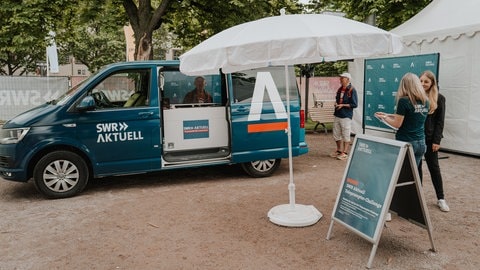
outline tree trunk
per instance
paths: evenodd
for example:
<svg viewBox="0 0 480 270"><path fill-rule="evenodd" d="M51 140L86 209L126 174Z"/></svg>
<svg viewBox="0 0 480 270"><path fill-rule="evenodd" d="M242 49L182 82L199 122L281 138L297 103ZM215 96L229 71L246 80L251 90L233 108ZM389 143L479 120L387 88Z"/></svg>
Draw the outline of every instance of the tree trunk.
<svg viewBox="0 0 480 270"><path fill-rule="evenodd" d="M138 44L136 41L136 47L135 60L140 61L153 59L152 40L150 37L152 36L152 33L148 34L144 33L142 37L138 40Z"/></svg>
<svg viewBox="0 0 480 270"><path fill-rule="evenodd" d="M153 59L153 48L152 37L153 31L158 29L161 26L162 18L167 11L170 0L162 0L159 6L155 10L151 5L151 0L138 0L138 8L133 0L123 0L123 4L134 32L135 44L135 60L148 60Z"/></svg>

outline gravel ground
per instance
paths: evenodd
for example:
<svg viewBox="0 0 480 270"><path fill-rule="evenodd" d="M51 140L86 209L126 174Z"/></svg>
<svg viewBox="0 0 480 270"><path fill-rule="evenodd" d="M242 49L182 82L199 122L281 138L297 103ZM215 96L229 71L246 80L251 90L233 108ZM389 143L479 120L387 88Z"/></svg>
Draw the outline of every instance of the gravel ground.
<svg viewBox="0 0 480 270"><path fill-rule="evenodd" d="M306 135L310 153L293 159L297 203L315 206L324 216L313 226L298 228L277 226L269 221L267 213L274 206L288 203L288 159L284 161L273 177L258 179L247 177L238 166L224 166L163 172L145 175L104 178L93 183L78 197L59 200L45 200L35 189L33 183L18 183L0 180L0 269L244 269L365 269L373 245L336 222L331 240L326 240L332 212L346 163L327 156L333 149L332 134L315 133ZM480 269L479 199L480 159L443 152L440 162L445 180L446 199L452 210L446 214L437 208L434 192L427 172L424 178L424 192L433 228L433 237L438 252L431 252L427 230L397 217L386 223L372 267L376 269Z"/></svg>

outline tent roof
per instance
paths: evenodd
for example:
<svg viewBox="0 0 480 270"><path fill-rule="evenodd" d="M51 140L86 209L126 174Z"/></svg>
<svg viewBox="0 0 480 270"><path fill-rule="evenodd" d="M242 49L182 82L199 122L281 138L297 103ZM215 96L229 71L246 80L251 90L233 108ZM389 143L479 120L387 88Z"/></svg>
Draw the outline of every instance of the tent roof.
<svg viewBox="0 0 480 270"><path fill-rule="evenodd" d="M480 31L480 0L433 0L429 5L413 17L401 25L390 31L403 37L405 43L408 45L414 42L419 44L425 41L430 42L436 39L443 40L450 36L455 39L463 35L472 36Z"/></svg>

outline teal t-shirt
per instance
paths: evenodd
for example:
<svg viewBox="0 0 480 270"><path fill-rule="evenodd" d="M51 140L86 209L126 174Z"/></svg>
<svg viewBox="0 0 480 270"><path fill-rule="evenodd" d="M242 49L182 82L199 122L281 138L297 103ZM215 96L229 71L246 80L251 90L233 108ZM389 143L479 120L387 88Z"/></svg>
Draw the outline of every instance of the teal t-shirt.
<svg viewBox="0 0 480 270"><path fill-rule="evenodd" d="M402 124L399 128L396 133L396 139L398 140L407 142L420 140L425 139L424 126L425 121L428 114L429 108L429 104L428 100L424 106L419 100L414 106L407 97L403 97L398 100L396 111L396 114L404 116L404 119Z"/></svg>

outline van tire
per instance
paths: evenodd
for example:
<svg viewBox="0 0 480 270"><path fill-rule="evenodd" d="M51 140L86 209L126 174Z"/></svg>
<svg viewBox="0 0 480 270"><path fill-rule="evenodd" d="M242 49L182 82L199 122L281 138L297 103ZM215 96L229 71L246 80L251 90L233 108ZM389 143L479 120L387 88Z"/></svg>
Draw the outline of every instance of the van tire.
<svg viewBox="0 0 480 270"><path fill-rule="evenodd" d="M249 175L253 177L259 178L260 177L267 177L272 175L279 166L281 162L281 159L270 159L268 160L264 160L254 161L243 163L241 165L243 170Z"/></svg>
<svg viewBox="0 0 480 270"><path fill-rule="evenodd" d="M81 192L85 187L88 182L89 174L88 166L82 157L72 152L66 151L56 151L47 154L39 160L35 167L33 172L34 182L37 189L48 198L54 199L71 197Z"/></svg>

